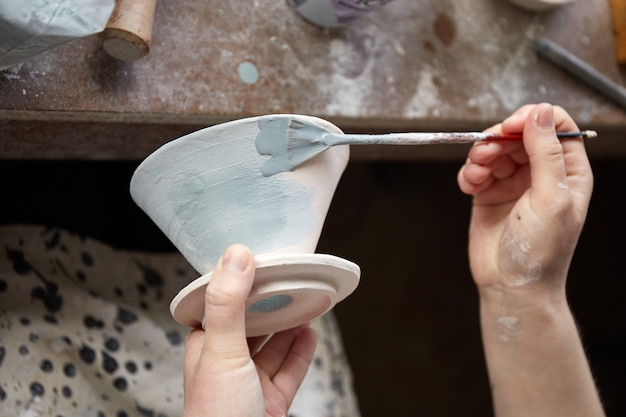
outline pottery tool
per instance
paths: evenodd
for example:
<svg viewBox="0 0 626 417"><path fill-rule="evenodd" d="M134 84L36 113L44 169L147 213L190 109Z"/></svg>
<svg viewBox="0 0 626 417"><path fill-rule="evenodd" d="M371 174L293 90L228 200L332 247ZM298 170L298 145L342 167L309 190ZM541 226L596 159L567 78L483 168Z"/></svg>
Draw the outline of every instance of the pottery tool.
<svg viewBox="0 0 626 417"><path fill-rule="evenodd" d="M116 5L103 33L103 40L102 47L107 53L117 59L128 61L134 61L148 54L151 46L152 38L152 31L156 5L157 0L116 0Z"/></svg>
<svg viewBox="0 0 626 417"><path fill-rule="evenodd" d="M602 74L592 67L557 44L545 38L541 38L535 41L535 47L538 54L560 67L603 94L612 99L624 108L626 108L626 89Z"/></svg>
<svg viewBox="0 0 626 417"><path fill-rule="evenodd" d="M259 154L272 157L262 166L261 171L266 177L284 171L289 171L318 155L333 146L340 145L418 145L441 144L461 144L485 141L510 140L522 140L522 134L510 134L479 132L398 133L382 134L347 134L330 132L322 126L309 120L290 115L270 115L259 118L259 133L256 138L256 147ZM558 132L557 136L561 139L568 138L597 138L597 132L588 130L580 132Z"/></svg>

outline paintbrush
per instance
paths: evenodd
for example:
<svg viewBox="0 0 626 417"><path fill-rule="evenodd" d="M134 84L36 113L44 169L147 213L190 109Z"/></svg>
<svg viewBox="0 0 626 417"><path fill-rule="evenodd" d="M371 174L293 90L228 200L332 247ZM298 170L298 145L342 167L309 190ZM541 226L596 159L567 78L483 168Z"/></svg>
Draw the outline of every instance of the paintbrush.
<svg viewBox="0 0 626 417"><path fill-rule="evenodd" d="M261 117L258 122L259 128L259 133L256 138L256 147L259 154L272 157L265 163L261 170L264 175L268 176L285 171L289 171L323 152L333 146L340 145L416 145L439 144L463 144L484 141L511 140L522 140L522 134L475 132L402 133L378 134L352 134L332 133L319 124L303 118L299 118L289 115L271 115ZM557 132L557 137L561 139L568 138L595 138L598 134L594 131L589 130L578 132Z"/></svg>

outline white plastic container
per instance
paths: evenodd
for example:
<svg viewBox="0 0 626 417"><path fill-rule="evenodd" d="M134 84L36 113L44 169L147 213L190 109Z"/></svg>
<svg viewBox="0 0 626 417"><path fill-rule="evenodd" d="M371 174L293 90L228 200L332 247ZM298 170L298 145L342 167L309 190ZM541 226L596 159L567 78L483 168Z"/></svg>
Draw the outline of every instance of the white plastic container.
<svg viewBox="0 0 626 417"><path fill-rule="evenodd" d="M24 0L1 0L0 5L0 72L22 62L29 58L67 42L100 32L104 29L115 5L115 0L52 0L48 1Z"/></svg>

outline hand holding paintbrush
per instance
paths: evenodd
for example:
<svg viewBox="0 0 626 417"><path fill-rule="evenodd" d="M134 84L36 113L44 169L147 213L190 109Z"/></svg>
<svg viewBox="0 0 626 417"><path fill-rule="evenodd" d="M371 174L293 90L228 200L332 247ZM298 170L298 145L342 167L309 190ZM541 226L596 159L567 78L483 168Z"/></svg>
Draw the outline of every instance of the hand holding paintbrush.
<svg viewBox="0 0 626 417"><path fill-rule="evenodd" d="M522 134L512 134L480 132L452 132L418 133L362 134L346 134L329 132L326 128L312 121L292 115L268 115L259 119L259 133L256 139L256 149L262 155L269 155L272 159L262 168L262 173L267 176L285 171L289 171L318 155L333 146L340 145L417 145L440 144L461 144L485 141L508 140L522 140ZM560 139L569 138L597 138L597 132L588 130L580 132L558 132L556 136Z"/></svg>

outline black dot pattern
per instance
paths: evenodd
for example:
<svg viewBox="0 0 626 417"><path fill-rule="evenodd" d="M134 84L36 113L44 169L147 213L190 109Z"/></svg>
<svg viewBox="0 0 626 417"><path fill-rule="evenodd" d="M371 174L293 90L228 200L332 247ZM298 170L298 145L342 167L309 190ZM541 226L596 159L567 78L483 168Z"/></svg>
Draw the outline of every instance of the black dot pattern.
<svg viewBox="0 0 626 417"><path fill-rule="evenodd" d="M172 417L182 415L182 363L186 329L175 323L169 313L169 303L179 290L198 276L180 254L138 254L118 251L98 242L57 229L32 226L0 226L0 416L38 415L44 417ZM357 415L355 401L348 396L350 391L349 370L333 369L333 363L345 364L341 347L324 338L324 329L318 329L319 351L328 353L323 357L317 357L306 379L318 378L302 386L312 397L294 405L289 415L293 417Z"/></svg>
<svg viewBox="0 0 626 417"><path fill-rule="evenodd" d="M45 391L43 386L41 383L37 382L32 382L29 387L32 396L35 397L39 397L43 396Z"/></svg>
<svg viewBox="0 0 626 417"><path fill-rule="evenodd" d="M30 239L19 238L11 239L11 233L0 233L0 368L0 415L36 415L56 417L66 417L79 415L105 417L135 417L145 415L165 417L181 415L182 406L182 376L180 366L184 349L176 340L176 335L186 331L173 322L167 310L167 304L176 291L197 275L189 269L187 277L179 277L179 264L167 275L175 278L168 287L164 275L146 261L124 254L120 263L120 254L105 246L57 229L31 229ZM177 402L163 401L169 397L180 398ZM145 311L160 311L147 317ZM151 367L136 366L149 362Z"/></svg>
<svg viewBox="0 0 626 417"><path fill-rule="evenodd" d="M72 363L68 363L64 365L63 370L64 375L69 378L72 378L76 376L76 366Z"/></svg>
<svg viewBox="0 0 626 417"><path fill-rule="evenodd" d="M112 337L110 337L105 340L105 346L109 351L114 352L118 351L120 346L119 341Z"/></svg>
<svg viewBox="0 0 626 417"><path fill-rule="evenodd" d="M47 359L45 359L40 362L40 368L42 372L49 373L53 371L53 366L51 361Z"/></svg>

